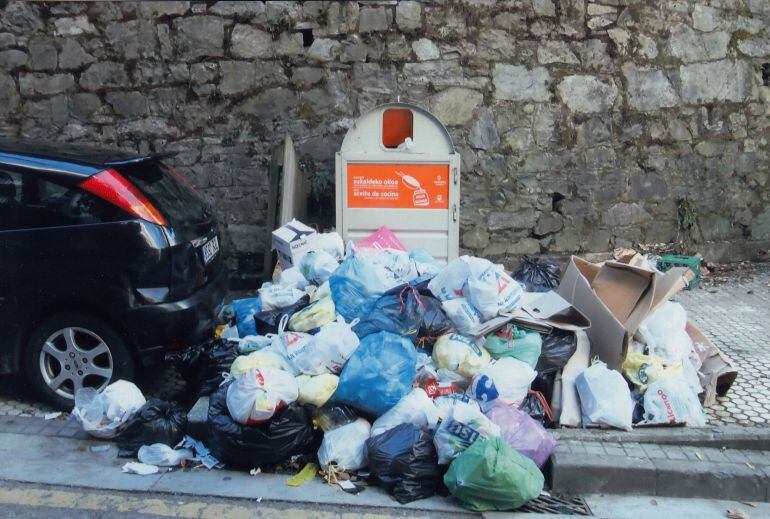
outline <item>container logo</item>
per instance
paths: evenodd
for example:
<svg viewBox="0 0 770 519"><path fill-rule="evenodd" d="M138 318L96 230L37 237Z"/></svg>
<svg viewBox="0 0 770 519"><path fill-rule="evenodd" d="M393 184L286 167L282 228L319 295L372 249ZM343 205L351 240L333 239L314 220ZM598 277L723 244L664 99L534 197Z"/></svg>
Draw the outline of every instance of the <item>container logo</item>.
<svg viewBox="0 0 770 519"><path fill-rule="evenodd" d="M352 163L347 165L347 207L352 208L432 209L448 209L449 185L447 181L450 166L443 164L372 164Z"/></svg>

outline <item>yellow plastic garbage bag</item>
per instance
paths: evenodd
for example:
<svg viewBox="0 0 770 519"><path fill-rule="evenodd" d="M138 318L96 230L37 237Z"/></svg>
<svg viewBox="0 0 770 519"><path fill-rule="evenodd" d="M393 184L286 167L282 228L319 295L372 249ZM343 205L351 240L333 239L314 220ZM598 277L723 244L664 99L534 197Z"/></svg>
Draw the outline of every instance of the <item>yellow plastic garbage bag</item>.
<svg viewBox="0 0 770 519"><path fill-rule="evenodd" d="M287 360L281 355L269 349L263 349L251 353L247 355L242 355L237 357L231 366L230 373L233 377L238 377L252 368L270 368L279 369L293 374L293 371Z"/></svg>
<svg viewBox="0 0 770 519"><path fill-rule="evenodd" d="M474 339L455 333L440 336L434 346L432 356L437 368L445 368L464 377L471 377L477 373L480 368L490 363L491 358L489 352Z"/></svg>
<svg viewBox="0 0 770 519"><path fill-rule="evenodd" d="M299 396L298 400L300 404L310 404L319 407L325 404L336 390L339 382L339 377L332 374L324 374L315 376L301 375L295 378L299 387Z"/></svg>
<svg viewBox="0 0 770 519"><path fill-rule="evenodd" d="M308 332L331 322L335 319L335 306L331 297L324 297L295 313L289 319L288 326L290 330L302 332Z"/></svg>
<svg viewBox="0 0 770 519"><path fill-rule="evenodd" d="M628 353L621 367L624 373L639 391L644 392L648 385L660 379L681 369L681 363L670 367L666 367L661 359L656 357L637 353Z"/></svg>

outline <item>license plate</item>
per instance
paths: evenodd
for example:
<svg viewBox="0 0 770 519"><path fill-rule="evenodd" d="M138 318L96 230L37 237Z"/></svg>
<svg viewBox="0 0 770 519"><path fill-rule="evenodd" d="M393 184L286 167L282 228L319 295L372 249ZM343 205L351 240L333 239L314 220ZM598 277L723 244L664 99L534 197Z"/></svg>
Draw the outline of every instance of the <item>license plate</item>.
<svg viewBox="0 0 770 519"><path fill-rule="evenodd" d="M219 246L218 237L216 236L201 247L202 251L203 260L206 265L216 256L219 251Z"/></svg>

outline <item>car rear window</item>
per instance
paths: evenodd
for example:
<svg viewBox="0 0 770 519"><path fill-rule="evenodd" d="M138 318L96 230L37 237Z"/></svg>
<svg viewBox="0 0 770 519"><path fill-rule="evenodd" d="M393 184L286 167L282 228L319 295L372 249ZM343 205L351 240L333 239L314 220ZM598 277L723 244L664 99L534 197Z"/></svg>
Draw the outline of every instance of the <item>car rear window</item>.
<svg viewBox="0 0 770 519"><path fill-rule="evenodd" d="M139 164L121 167L119 172L124 175L137 187L144 193L149 200L169 221L173 225L183 225L200 223L210 219L209 206L180 173L162 162L145 162Z"/></svg>

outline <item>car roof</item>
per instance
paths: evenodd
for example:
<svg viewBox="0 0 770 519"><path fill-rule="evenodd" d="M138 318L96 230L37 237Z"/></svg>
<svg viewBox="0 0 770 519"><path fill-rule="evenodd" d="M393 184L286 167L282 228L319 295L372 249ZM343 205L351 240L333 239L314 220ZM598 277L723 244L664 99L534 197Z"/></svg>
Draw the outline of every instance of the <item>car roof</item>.
<svg viewBox="0 0 770 519"><path fill-rule="evenodd" d="M0 165L16 166L26 169L37 170L84 176L88 176L112 166L155 160L168 156L168 154L155 154L141 155L121 150L108 149L72 143L41 143L32 141L20 140L0 139Z"/></svg>

